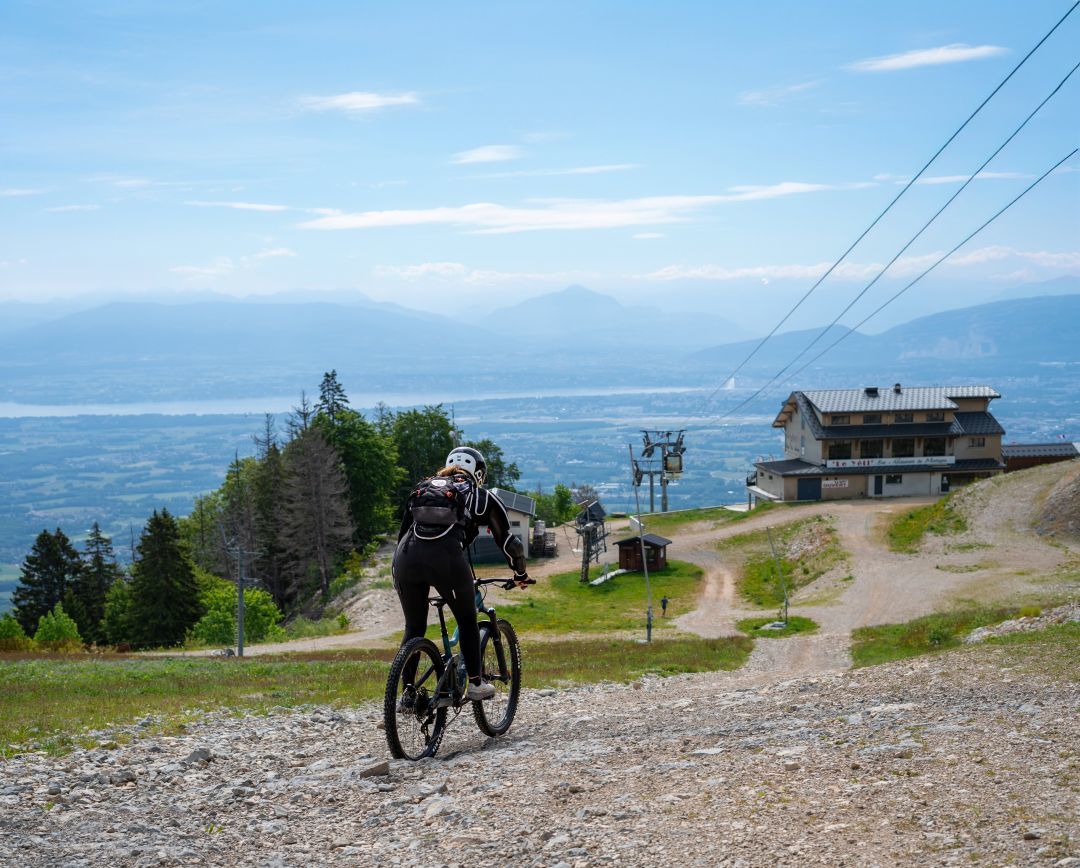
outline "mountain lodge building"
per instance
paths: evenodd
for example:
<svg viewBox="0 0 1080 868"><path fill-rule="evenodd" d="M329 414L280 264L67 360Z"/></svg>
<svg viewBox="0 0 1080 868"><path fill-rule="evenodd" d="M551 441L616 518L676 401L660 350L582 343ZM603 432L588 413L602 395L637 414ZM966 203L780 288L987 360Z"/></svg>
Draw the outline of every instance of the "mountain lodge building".
<svg viewBox="0 0 1080 868"><path fill-rule="evenodd" d="M786 399L772 426L784 429L784 460L757 462L747 481L749 498L788 501L942 494L974 480L1003 472L1001 437L1005 430L988 410L990 401L1001 396L989 386L905 387L897 384L890 388L795 391Z"/></svg>

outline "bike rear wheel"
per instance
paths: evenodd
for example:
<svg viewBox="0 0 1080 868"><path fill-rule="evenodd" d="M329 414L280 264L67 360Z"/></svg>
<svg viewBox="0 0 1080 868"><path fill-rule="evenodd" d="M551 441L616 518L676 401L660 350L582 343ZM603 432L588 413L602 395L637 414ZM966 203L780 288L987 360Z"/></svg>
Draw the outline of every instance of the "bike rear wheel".
<svg viewBox="0 0 1080 868"><path fill-rule="evenodd" d="M414 638L400 648L391 665L384 698L384 726L390 752L395 758L413 760L434 756L438 749L446 727L447 707L437 707L435 702L438 684L444 670L444 661L436 645L426 638Z"/></svg>
<svg viewBox="0 0 1080 868"><path fill-rule="evenodd" d="M521 651L516 634L510 622L499 619L497 623L505 667L500 666L496 645L490 623L481 623L481 652L483 677L495 685L496 693L491 699L473 703L473 713L479 729L488 736L494 737L504 734L509 728L516 714L521 680Z"/></svg>

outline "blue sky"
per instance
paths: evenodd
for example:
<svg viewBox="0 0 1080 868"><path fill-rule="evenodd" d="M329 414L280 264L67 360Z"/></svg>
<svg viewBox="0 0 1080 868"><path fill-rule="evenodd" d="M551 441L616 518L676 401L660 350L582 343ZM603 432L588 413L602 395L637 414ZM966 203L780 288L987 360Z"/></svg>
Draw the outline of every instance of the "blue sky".
<svg viewBox="0 0 1080 868"><path fill-rule="evenodd" d="M730 312L753 308L762 316L804 291L1068 7L1066 2L773 3L474 3L466 4L34 2L7 1L0 9L0 299L40 300L105 294L326 292L347 290L430 310L472 304L491 307L578 282L633 303L647 300ZM823 317L883 263L1073 66L1080 38L1078 10L1003 90L822 290L812 310ZM1080 160L1073 159L904 303L911 317L948 287L988 299L1008 285L1080 273ZM900 277L957 241L1080 141L1080 72L898 264Z"/></svg>

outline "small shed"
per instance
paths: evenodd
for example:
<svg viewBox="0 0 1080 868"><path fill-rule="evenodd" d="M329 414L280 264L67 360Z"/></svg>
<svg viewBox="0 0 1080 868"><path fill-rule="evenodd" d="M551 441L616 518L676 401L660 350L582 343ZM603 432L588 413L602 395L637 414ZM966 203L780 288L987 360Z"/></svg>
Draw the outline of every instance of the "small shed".
<svg viewBox="0 0 1080 868"><path fill-rule="evenodd" d="M617 542L619 553L619 565L621 569L636 571L642 571L642 538L639 534ZM667 565L666 548L672 541L656 534L646 533L643 538L646 555L646 562L649 569L664 569Z"/></svg>
<svg viewBox="0 0 1080 868"><path fill-rule="evenodd" d="M505 506L510 522L510 532L519 539L525 552L529 552L530 520L535 514L535 501L526 495L497 488L490 490ZM503 554L486 526L481 526L479 535L470 548L474 563L506 563Z"/></svg>

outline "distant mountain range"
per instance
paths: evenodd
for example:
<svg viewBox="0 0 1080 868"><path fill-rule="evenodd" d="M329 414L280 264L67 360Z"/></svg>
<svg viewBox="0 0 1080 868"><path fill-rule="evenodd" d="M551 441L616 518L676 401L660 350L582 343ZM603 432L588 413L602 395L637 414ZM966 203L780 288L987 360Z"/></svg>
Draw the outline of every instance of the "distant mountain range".
<svg viewBox="0 0 1080 868"><path fill-rule="evenodd" d="M427 392L454 388L459 396L518 388L521 374L546 387L710 384L756 349L761 339L745 340L736 325L719 317L622 304L612 297L575 286L487 313L469 324L457 310L438 315L356 297L348 303L208 299L189 303L115 302L42 320L24 304L0 302L0 318L9 330L0 342L0 399L36 403L254 397L290 394L315 387L324 370L336 367L345 387L368 392L422 387ZM856 372L879 369L884 376L937 377L943 362L965 374L985 369L984 380L1006 364L1011 369L1080 361L1080 293L1004 300L925 316L872 336L835 327L804 356L809 359L843 335L844 340L812 367L811 371ZM775 334L749 361L741 376L773 375L818 337L820 328Z"/></svg>

